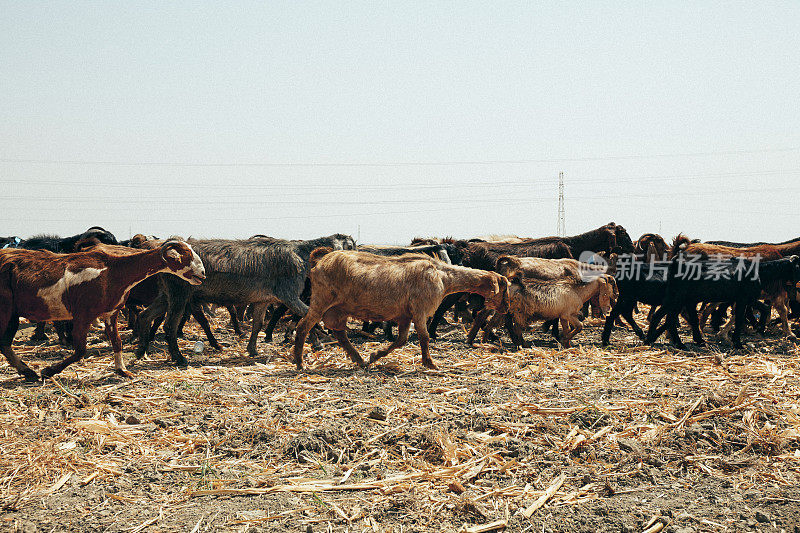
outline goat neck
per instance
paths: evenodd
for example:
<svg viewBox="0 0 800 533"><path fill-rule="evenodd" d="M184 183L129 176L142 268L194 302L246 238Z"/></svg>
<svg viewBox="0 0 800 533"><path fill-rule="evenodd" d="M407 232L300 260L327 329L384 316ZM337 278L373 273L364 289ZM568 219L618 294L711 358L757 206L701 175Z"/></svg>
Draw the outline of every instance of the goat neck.
<svg viewBox="0 0 800 533"><path fill-rule="evenodd" d="M444 287L444 295L452 294L462 292L476 293L486 298L497 295L500 290L496 278L501 278L498 274L482 270L441 263L434 263L440 274L440 278Z"/></svg>

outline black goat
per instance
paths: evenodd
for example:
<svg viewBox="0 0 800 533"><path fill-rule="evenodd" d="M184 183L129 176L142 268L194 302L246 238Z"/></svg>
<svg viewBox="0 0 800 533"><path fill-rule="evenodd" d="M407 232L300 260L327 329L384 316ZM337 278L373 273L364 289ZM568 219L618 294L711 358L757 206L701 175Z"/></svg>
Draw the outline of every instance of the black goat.
<svg viewBox="0 0 800 533"><path fill-rule="evenodd" d="M700 268L695 277L701 279L690 279L679 272L678 265L681 256L676 256L670 264L663 304L653 317L645 342L650 344L656 340L664 330L668 330L673 343L678 348L684 348L677 331L677 316L682 308L702 302L730 302L735 304L735 320L732 341L735 348L742 348L741 337L745 314L748 307L756 303L764 287L774 283L790 281L794 284L800 282L800 258L796 256L758 263L758 279L747 278L738 280L741 265L747 273L757 265L754 261L735 258L723 264L726 276L716 279L709 279L707 275L713 267L715 273L721 272L719 262L701 261L697 263ZM658 326L661 317L665 317L664 326Z"/></svg>
<svg viewBox="0 0 800 533"><path fill-rule="evenodd" d="M64 238L52 235L38 235L24 240L19 244L18 248L34 250L45 250L57 253L71 253L75 251L75 246L79 241L95 237L100 243L105 244L115 245L119 244L115 236L110 232L98 226L93 226L83 233Z"/></svg>
<svg viewBox="0 0 800 533"><path fill-rule="evenodd" d="M188 305L203 329L213 347L220 348L199 305L205 302L223 305L241 305L254 304L253 325L247 349L251 356L256 356L256 340L263 323L264 314L269 304L280 302L297 315L304 316L309 307L300 299L306 284L310 253L317 247L328 246L337 249L355 249L354 239L347 235L338 234L305 241L292 241L263 237L245 240L187 240L206 266L206 279L201 286L192 286L171 276L163 276L159 279L160 293L151 305L139 315L137 326L139 345L135 353L138 358L143 355L151 338L151 323L165 312L164 329L172 361L182 366L188 364L177 345L177 327Z"/></svg>
<svg viewBox="0 0 800 533"><path fill-rule="evenodd" d="M664 269L654 268L647 262L640 262L641 269L636 268L631 271L631 275L617 275L616 280L618 291L618 298L611 311L606 319L601 337L602 346L608 346L615 321L620 317L632 327L635 333L642 341L647 337L632 316L638 302L650 305L652 309L662 305L667 285L667 274ZM696 306L690 305L684 308L684 316L691 327L694 341L699 345L703 345L704 341L700 332Z"/></svg>

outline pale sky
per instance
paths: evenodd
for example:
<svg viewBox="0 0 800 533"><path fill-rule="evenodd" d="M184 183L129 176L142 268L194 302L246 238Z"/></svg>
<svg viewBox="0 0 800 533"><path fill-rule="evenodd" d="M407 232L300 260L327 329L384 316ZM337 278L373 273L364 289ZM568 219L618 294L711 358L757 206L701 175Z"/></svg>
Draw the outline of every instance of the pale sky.
<svg viewBox="0 0 800 533"><path fill-rule="evenodd" d="M100 224L125 239L132 233L237 238L259 233L296 239L343 232L373 243L407 243L413 236L511 234L534 237L556 234L558 171L565 173L567 234L579 233L613 220L626 226L634 239L644 232L660 232L669 239L681 230L696 238L777 241L800 236L797 205L800 189L800 2L224 2L0 2L0 235L73 234Z"/></svg>

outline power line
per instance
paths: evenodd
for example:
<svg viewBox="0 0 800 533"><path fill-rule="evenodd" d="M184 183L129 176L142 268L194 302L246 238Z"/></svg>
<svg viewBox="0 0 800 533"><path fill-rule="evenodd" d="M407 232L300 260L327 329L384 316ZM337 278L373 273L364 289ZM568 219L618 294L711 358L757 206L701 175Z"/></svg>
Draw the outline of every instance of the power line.
<svg viewBox="0 0 800 533"><path fill-rule="evenodd" d="M722 155L741 155L763 153L778 153L798 151L800 147L788 148L737 150L650 154L636 154L561 158L473 160L430 161L358 162L332 162L328 163L316 162L214 162L210 163L188 162L124 161L100 160L0 158L0 163L21 164L42 164L96 166L189 167L356 167L405 167L428 166L510 165L521 164L605 161L666 158L689 157L702 157Z"/></svg>
<svg viewBox="0 0 800 533"><path fill-rule="evenodd" d="M484 187L528 187L532 184L551 184L550 179L527 181L498 181L458 182L438 184L423 183L397 184L314 184L302 185L280 184L255 184L251 185L237 184L195 184L154 182L150 183L137 182L133 183L125 183L103 182L93 178L80 181L41 180L21 179L5 179L2 183L9 184L71 186L90 186L94 188L106 188L113 187L143 189L154 187L158 188L248 190L302 190L301 195L312 193L321 193L332 194L356 191L372 191L416 189L442 189ZM780 175L786 175L800 173L800 169L774 169L763 171L751 171L703 174L687 173L683 174L632 176L608 179L590 178L571 179L571 183L580 184L613 184L646 181L656 181L710 179Z"/></svg>
<svg viewBox="0 0 800 533"><path fill-rule="evenodd" d="M558 214L557 235L562 237L566 236L565 223L564 187L564 174L562 170L558 176Z"/></svg>
<svg viewBox="0 0 800 533"><path fill-rule="evenodd" d="M528 202L537 202L550 203L558 200L558 197L546 196L522 197L521 196L503 197L449 196L445 198L383 199L371 200L367 199L353 200L313 200L253 199L249 195L246 199L234 198L206 199L207 197L194 198L180 197L189 207L199 205L225 205L229 204L245 206L278 205L321 205L344 206L361 205L428 204L451 203L498 204ZM108 197L73 197L11 196L7 200L44 201L56 201L60 203L80 203L113 202L117 204L144 204L157 208L164 206L163 197L144 197L132 198ZM712 196L739 193L769 193L783 191L796 191L800 188L800 184L792 186L763 188L757 187L732 188L695 191L688 191L683 200L688 200L693 197ZM618 194L596 194L570 197L573 200L579 201L645 199L660 197L675 198L675 191L627 194L623 197ZM97 205L94 209L117 209L117 205ZM53 206L53 209L63 209L63 205Z"/></svg>

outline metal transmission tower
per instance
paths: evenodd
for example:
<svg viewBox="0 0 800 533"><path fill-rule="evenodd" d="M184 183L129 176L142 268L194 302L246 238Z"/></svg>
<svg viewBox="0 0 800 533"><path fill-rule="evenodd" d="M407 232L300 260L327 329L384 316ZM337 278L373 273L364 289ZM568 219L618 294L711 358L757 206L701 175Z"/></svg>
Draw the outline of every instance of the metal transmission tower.
<svg viewBox="0 0 800 533"><path fill-rule="evenodd" d="M559 173L559 183L558 188L559 192L558 205L558 215L557 236L561 237L566 236L565 223L565 216L564 193L564 175L563 171Z"/></svg>

